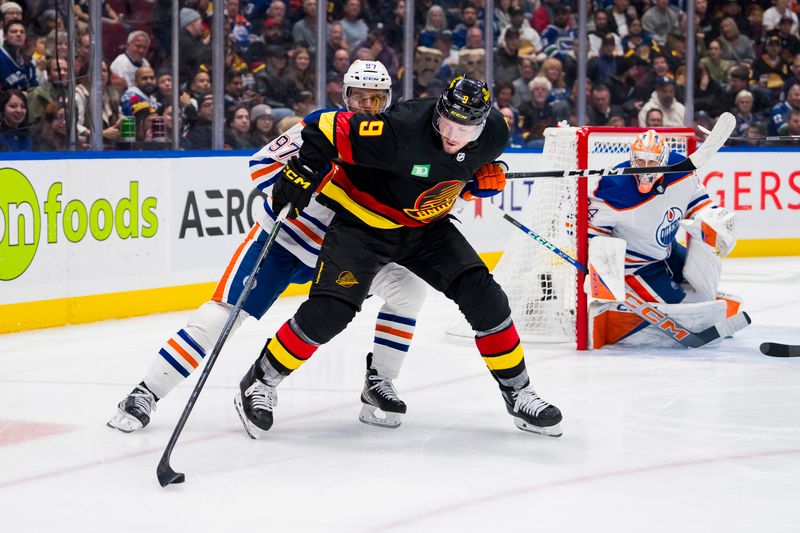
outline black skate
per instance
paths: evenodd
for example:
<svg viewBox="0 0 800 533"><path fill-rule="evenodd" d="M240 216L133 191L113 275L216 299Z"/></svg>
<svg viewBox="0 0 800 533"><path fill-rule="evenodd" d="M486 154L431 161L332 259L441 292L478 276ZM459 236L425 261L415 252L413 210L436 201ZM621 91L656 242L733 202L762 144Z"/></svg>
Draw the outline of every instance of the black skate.
<svg viewBox="0 0 800 533"><path fill-rule="evenodd" d="M234 400L235 407L247 433L252 439L257 439L270 429L273 423L273 410L277 402L277 393L275 387L269 386L263 380L263 375L259 367L259 359L251 367L240 383L240 389Z"/></svg>
<svg viewBox="0 0 800 533"><path fill-rule="evenodd" d="M563 419L560 410L556 407L541 399L530 386L518 391L509 392L503 391L502 394L507 410L514 418L515 425L522 430L559 438L562 434L559 423Z"/></svg>
<svg viewBox="0 0 800 533"><path fill-rule="evenodd" d="M118 412L107 422L107 426L126 433L130 433L143 428L149 424L151 413L155 410L157 399L153 393L142 384L136 386L130 394L118 404Z"/></svg>
<svg viewBox="0 0 800 533"><path fill-rule="evenodd" d="M359 415L359 420L366 424L389 428L396 428L400 426L402 421L402 415L406 413L406 404L400 400L391 379L378 374L376 370L371 368L372 356L370 352L367 356L367 369L364 388L361 397L363 405Z"/></svg>

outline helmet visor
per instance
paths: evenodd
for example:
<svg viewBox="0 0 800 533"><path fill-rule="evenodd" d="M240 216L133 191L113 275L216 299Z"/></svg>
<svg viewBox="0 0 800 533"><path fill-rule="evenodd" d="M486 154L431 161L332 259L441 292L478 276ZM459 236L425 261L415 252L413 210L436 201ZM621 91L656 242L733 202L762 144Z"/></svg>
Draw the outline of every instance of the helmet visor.
<svg viewBox="0 0 800 533"><path fill-rule="evenodd" d="M453 144L465 145L477 139L482 131L485 123L470 125L460 124L450 119L443 116L437 111L437 115L433 123L434 128L444 141L448 141Z"/></svg>
<svg viewBox="0 0 800 533"><path fill-rule="evenodd" d="M375 114L383 112L389 104L389 91L378 89L350 88L344 97L344 101L349 111L364 113Z"/></svg>

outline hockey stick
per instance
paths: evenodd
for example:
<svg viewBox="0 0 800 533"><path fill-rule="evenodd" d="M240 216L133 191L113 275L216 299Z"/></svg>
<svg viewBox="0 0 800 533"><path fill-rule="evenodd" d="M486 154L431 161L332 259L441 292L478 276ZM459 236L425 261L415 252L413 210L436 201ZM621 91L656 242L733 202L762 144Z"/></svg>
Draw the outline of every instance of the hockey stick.
<svg viewBox="0 0 800 533"><path fill-rule="evenodd" d="M626 291L625 305L638 316L663 333L687 348L698 348L725 336L729 336L750 324L750 317L744 312L739 313L699 332L693 332L683 327L676 321L630 292ZM543 237L525 226L520 222L489 202L506 220L579 270L588 273L587 268Z"/></svg>
<svg viewBox="0 0 800 533"><path fill-rule="evenodd" d="M162 487L175 483L183 483L186 475L174 471L170 465L170 457L180 435L220 352L230 333L234 324L238 317L244 304L253 288L264 259L271 248L286 217L293 207L290 202L280 212L264 246L259 253L252 271L246 280L242 291L223 328L194 388L157 466L157 478Z"/></svg>
<svg viewBox="0 0 800 533"><path fill-rule="evenodd" d="M800 135L780 135L776 136L764 136L752 137L730 136L728 140L739 141L800 141ZM698 124L698 129L703 133L707 135L711 133L708 129Z"/></svg>
<svg viewBox="0 0 800 533"><path fill-rule="evenodd" d="M800 357L800 345L792 345L770 342L765 342L760 345L760 350L762 354L773 357Z"/></svg>
<svg viewBox="0 0 800 533"><path fill-rule="evenodd" d="M588 169L551 170L528 172L514 172L506 173L506 179L545 178L555 178L562 177L571 178L594 177L614 175L645 174L658 174L674 172L690 172L699 168L714 156L725 143L736 124L735 117L726 111L718 119L716 124L700 148L683 160L673 165L650 167L640 167Z"/></svg>

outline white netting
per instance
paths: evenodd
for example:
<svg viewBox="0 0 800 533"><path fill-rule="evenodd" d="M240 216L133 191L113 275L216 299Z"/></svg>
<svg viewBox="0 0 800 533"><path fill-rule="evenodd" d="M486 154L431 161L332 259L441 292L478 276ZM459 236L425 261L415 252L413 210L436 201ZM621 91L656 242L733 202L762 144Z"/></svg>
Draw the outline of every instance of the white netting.
<svg viewBox="0 0 800 533"><path fill-rule="evenodd" d="M517 329L523 340L546 342L574 342L576 338L576 320L586 320L585 310L577 312L578 291L575 268L522 232L515 232L494 272L496 278L507 294ZM581 169L580 161L585 161L585 168L599 168L612 167L629 159L630 144L636 135L644 130L627 129L609 132L604 129L562 127L545 129L542 169ZM579 181L575 179L555 178L529 179L531 193L521 212L512 215L518 220L571 256L577 258L578 243L576 218ZM690 132L661 132L673 150L686 155ZM453 326L447 332L453 335L473 335L463 321L459 326ZM590 181L587 185L590 194L597 181ZM580 157L580 149L586 149L586 157ZM586 247L584 234L581 238L581 246ZM588 140L584 144L579 141L582 135Z"/></svg>

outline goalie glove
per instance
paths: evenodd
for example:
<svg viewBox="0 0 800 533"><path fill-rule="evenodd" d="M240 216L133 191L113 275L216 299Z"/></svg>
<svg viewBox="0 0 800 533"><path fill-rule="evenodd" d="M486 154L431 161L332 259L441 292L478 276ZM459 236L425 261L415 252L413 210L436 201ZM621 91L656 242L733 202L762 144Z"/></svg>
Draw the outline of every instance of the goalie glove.
<svg viewBox="0 0 800 533"><path fill-rule="evenodd" d="M461 197L466 200L474 200L477 198L484 198L493 196L499 193L505 188L506 182L505 172L508 170L507 164L502 161L496 161L494 162L485 164L480 167L461 193Z"/></svg>
<svg viewBox="0 0 800 533"><path fill-rule="evenodd" d="M693 237L698 238L713 248L723 257L728 255L733 249L736 243L735 214L723 208L713 208L703 210L694 217L695 223L690 226L687 230Z"/></svg>
<svg viewBox="0 0 800 533"><path fill-rule="evenodd" d="M294 155L281 170L272 190L272 209L274 213L278 214L287 203L292 203L293 208L286 218L296 218L299 214L309 203L319 181L319 175L301 162Z"/></svg>

